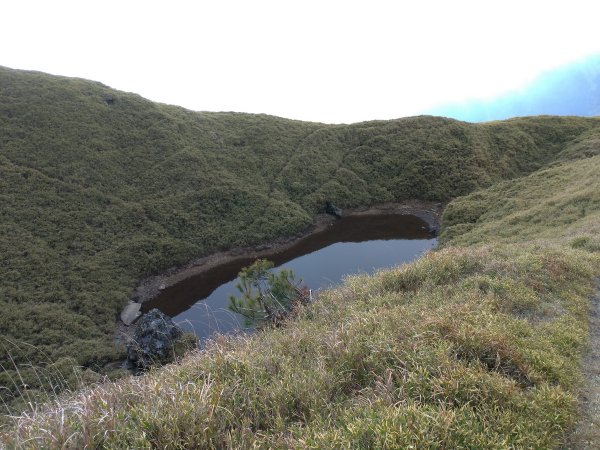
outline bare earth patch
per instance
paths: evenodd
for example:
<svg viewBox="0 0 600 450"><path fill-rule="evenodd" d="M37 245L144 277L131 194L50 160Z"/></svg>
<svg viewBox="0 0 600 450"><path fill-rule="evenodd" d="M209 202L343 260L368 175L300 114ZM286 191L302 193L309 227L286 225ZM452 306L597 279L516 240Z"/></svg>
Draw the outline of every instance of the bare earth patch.
<svg viewBox="0 0 600 450"><path fill-rule="evenodd" d="M596 449L600 448L600 288L592 299L592 308L590 314L590 332L587 352L584 356L582 363L582 369L584 377L584 385L581 394L580 406L581 410L580 420L567 446L568 448L585 449Z"/></svg>

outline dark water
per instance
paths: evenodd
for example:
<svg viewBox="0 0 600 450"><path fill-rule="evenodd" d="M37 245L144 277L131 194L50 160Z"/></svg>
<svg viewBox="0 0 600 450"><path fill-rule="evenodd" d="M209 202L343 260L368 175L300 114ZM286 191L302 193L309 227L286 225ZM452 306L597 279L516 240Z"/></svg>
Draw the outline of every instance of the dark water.
<svg viewBox="0 0 600 450"><path fill-rule="evenodd" d="M362 216L348 217L338 220L325 230L307 237L287 250L265 256L279 267L293 269L297 279L301 278L306 286L314 291L340 283L345 275L360 273L372 273L377 269L389 267L413 260L435 245L436 240L425 222L415 216L387 215ZM184 329L195 332L200 339L206 338L215 332L228 333L244 328L244 318L228 310L229 295L238 295L236 287L237 275L241 268L252 263L254 259L241 257L183 281L162 291L159 296L143 305L144 312L156 307L173 318Z"/></svg>

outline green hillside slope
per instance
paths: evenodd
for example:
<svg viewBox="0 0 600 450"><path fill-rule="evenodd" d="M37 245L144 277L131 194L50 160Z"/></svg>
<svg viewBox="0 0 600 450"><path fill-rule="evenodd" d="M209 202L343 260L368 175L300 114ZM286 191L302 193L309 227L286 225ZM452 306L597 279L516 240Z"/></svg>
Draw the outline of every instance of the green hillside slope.
<svg viewBox="0 0 600 450"><path fill-rule="evenodd" d="M480 191L458 199L449 205L444 214L444 229L441 240L449 240L458 244L468 244L489 240L511 242L543 238L553 238L559 230L570 228L577 234L587 232L591 239L599 230L588 225L590 213L595 213L600 207L600 169L598 157L600 153L600 132L595 130L581 136L558 157L555 163L526 177L499 183L484 191ZM572 183L575 176L581 183ZM553 196L548 195L548 191L555 191Z"/></svg>
<svg viewBox="0 0 600 450"><path fill-rule="evenodd" d="M301 311L298 319L281 328L250 336L222 338L203 351L188 355L182 362L143 376L104 384L50 404L43 410L18 417L2 437L8 444L27 447L120 448L557 448L597 447L600 435L569 436L578 418L577 398L582 379L580 363L588 334L589 300L600 272L600 158L597 134L590 130L557 153L549 165L529 175L502 182L452 201L443 218L442 248L413 263L370 276L354 276ZM483 127L509 127L516 121Z"/></svg>
<svg viewBox="0 0 600 450"><path fill-rule="evenodd" d="M135 95L115 91L97 83L0 68L0 333L2 337L0 382L2 399L10 403L15 396L21 404L37 398L51 383L32 369L51 362L65 368L74 363L98 371L122 353L112 342L117 315L140 278L220 249L263 242L277 236L288 235L305 228L328 199L344 207L410 199L448 200L499 181L525 175L562 158L600 125L598 119L538 117L475 125L440 118L422 117L341 126L299 122L262 115L223 113L198 113L150 102Z"/></svg>

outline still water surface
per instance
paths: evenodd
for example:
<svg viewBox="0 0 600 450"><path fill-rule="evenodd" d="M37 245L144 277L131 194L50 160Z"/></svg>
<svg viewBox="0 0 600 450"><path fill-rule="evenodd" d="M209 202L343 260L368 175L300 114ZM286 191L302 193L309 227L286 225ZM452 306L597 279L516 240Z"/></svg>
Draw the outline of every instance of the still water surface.
<svg viewBox="0 0 600 450"><path fill-rule="evenodd" d="M297 279L301 278L306 286L314 291L339 284L347 274L372 273L378 269L390 267L414 260L436 244L436 239L425 222L415 216L397 215L348 216L338 220L325 230L302 239L290 248L267 256L279 268L293 269ZM201 339L209 338L215 332L230 333L244 328L244 318L228 310L229 296L238 294L237 275L241 268L252 263L255 259L240 257L181 282L164 290L159 296L143 305L144 312L156 307L173 318L185 331L193 331Z"/></svg>

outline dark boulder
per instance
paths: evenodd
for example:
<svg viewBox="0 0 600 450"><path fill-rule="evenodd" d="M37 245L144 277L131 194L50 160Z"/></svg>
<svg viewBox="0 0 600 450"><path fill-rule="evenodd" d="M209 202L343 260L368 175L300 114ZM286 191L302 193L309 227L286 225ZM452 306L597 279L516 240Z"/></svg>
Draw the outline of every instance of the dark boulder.
<svg viewBox="0 0 600 450"><path fill-rule="evenodd" d="M170 317L164 314L157 309L153 309L138 319L132 338L127 346L128 358L127 364L131 367L141 369L145 369L156 363L164 363L173 359L177 341L181 339L183 333L182 329L175 324Z"/></svg>
<svg viewBox="0 0 600 450"><path fill-rule="evenodd" d="M106 105L112 105L116 102L116 98L109 94L105 94L103 97L103 99Z"/></svg>
<svg viewBox="0 0 600 450"><path fill-rule="evenodd" d="M334 216L337 218L341 218L342 216L342 210L329 201L327 201L325 207L325 211L326 213Z"/></svg>

